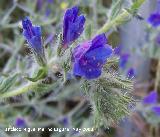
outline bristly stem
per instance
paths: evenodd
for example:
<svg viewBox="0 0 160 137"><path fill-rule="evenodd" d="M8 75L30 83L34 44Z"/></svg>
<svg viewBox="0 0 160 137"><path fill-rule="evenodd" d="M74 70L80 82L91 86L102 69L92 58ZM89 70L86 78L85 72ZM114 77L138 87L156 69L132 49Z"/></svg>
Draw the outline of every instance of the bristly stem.
<svg viewBox="0 0 160 137"><path fill-rule="evenodd" d="M131 14L126 10L123 11L123 12L114 19L109 22L105 23L103 27L98 30L97 34L108 32L110 29L120 25L124 23L124 22L129 20L130 18L131 20Z"/></svg>
<svg viewBox="0 0 160 137"><path fill-rule="evenodd" d="M118 26L124 23L130 19L131 19L133 11L134 12L136 12L143 3L146 0L136 0L130 8L131 9L125 10L114 19L109 22L105 23L104 26L97 31L98 35L100 33L104 33L109 31L110 29ZM39 82L30 82L32 83L28 83L28 84L21 87L12 91L8 92L5 93L0 96L1 98L5 98L12 97L25 93L31 91L35 89L39 86ZM64 81L66 80L66 76L64 76Z"/></svg>
<svg viewBox="0 0 160 137"><path fill-rule="evenodd" d="M137 1L133 3L133 5L129 8L131 9L125 10L120 14L112 20L108 22L105 23L102 28L100 28L97 32L97 34L104 33L108 32L110 29L118 26L123 24L128 21L132 18L132 14L134 14L145 1L146 0L137 0Z"/></svg>
<svg viewBox="0 0 160 137"><path fill-rule="evenodd" d="M64 70L63 82L65 83L67 79L67 72L68 71Z"/></svg>
<svg viewBox="0 0 160 137"><path fill-rule="evenodd" d="M21 94L26 93L30 91L36 91L34 90L39 91L40 91L41 86L43 90L43 87L45 90L44 85L45 87L44 83L42 87L41 84L42 86L42 81L38 81L36 82L31 82L25 85L13 90L14 91L10 91L0 95L1 100L2 99L16 96ZM50 90L54 89L58 84L58 80L57 82L55 82L49 85L47 85L47 89Z"/></svg>
<svg viewBox="0 0 160 137"><path fill-rule="evenodd" d="M26 86L19 87L19 88L14 90L10 92L7 92L1 95L0 97L3 98L13 97L27 92L30 91L31 91L38 86L39 83L37 82L33 82L31 83L24 85Z"/></svg>

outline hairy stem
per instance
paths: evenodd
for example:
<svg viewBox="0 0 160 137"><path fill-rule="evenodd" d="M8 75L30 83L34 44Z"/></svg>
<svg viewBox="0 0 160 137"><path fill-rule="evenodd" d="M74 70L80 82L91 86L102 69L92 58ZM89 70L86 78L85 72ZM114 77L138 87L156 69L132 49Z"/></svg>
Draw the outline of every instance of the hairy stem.
<svg viewBox="0 0 160 137"><path fill-rule="evenodd" d="M117 17L110 21L105 23L102 28L100 28L97 32L97 34L104 33L108 32L110 29L118 26L123 24L128 21L132 18L132 14L134 14L145 1L146 0L137 0L137 1L133 3L134 4L130 7L131 8L127 10L123 10L123 12L117 16Z"/></svg>
<svg viewBox="0 0 160 137"><path fill-rule="evenodd" d="M125 10L114 19L109 22L105 23L104 26L97 31L98 35L100 33L104 33L109 31L110 29L118 26L125 23L125 22L130 20L132 16L132 13L137 11L141 5L142 5L145 0L136 0L130 8L129 10ZM39 86L39 83L37 82L33 83L29 83L19 88L9 92L7 92L1 95L1 98L6 98L11 97L25 93L31 91L35 89Z"/></svg>
<svg viewBox="0 0 160 137"><path fill-rule="evenodd" d="M19 89L16 89L10 92L7 92L1 95L0 97L2 98L6 98L16 96L27 92L32 90L37 87L39 83L37 82L32 82L34 83L30 83L18 88Z"/></svg>
<svg viewBox="0 0 160 137"><path fill-rule="evenodd" d="M42 83L42 81L37 81L39 82L31 82L25 85L11 91L9 91L5 93L0 95L0 98L4 98L2 99L12 97L25 93L26 93L30 91L40 91L41 93L41 90L47 91L46 90L47 87L47 90L52 90L58 86L58 82L60 81L57 81L51 84L47 85Z"/></svg>
<svg viewBox="0 0 160 137"><path fill-rule="evenodd" d="M127 20L131 19L131 15L128 11L124 10L123 12L114 19L109 22L105 23L103 27L99 29L97 33L98 33L98 34L107 32L112 28L113 28L122 24L126 21L129 21Z"/></svg>

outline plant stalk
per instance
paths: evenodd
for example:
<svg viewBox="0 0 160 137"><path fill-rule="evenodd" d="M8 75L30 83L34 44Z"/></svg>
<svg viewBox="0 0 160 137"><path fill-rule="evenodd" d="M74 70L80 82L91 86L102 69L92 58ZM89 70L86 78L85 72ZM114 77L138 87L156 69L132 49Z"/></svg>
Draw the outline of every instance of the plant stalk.
<svg viewBox="0 0 160 137"><path fill-rule="evenodd" d="M133 3L133 4L130 8L129 10L125 10L114 19L109 22L106 22L103 27L98 30L97 32L98 34L103 33L105 33L109 31L110 29L118 26L121 25L127 21L129 21L131 19L132 15L131 13L138 10L138 8L142 5L145 0L137 0L137 1ZM39 83L37 82L33 82L35 83L30 83L19 88L12 91L8 92L5 93L0 96L2 98L6 98L15 96L31 91L35 89L39 86ZM66 77L64 77L64 82L66 79ZM160 64L159 67L160 68ZM160 71L160 69L158 70ZM158 75L160 75L159 73Z"/></svg>

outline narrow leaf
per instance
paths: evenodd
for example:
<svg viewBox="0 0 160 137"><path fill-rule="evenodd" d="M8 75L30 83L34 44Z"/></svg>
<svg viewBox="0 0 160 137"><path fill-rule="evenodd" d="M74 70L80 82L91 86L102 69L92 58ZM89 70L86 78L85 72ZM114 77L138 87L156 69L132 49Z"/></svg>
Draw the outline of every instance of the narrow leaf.
<svg viewBox="0 0 160 137"><path fill-rule="evenodd" d="M26 79L30 81L35 82L41 79L45 78L45 77L47 74L47 70L44 68L40 68L42 69L39 69L38 73L36 74L37 75L32 78L28 77L25 77Z"/></svg>
<svg viewBox="0 0 160 137"><path fill-rule="evenodd" d="M1 81L0 84L0 92L3 93L8 91L16 82L16 80L19 74L14 74L13 76L9 77L6 79Z"/></svg>

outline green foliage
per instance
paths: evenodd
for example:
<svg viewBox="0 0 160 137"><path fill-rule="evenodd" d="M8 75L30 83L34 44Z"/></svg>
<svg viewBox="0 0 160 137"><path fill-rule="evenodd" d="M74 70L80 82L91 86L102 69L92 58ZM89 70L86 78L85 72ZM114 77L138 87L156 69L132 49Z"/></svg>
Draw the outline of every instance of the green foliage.
<svg viewBox="0 0 160 137"><path fill-rule="evenodd" d="M83 91L90 97L91 102L93 109L93 114L95 121L95 128L99 128L103 125L107 127L118 122L118 121L122 119L126 116L129 115L132 110L132 109L128 107L131 106L135 105L136 101L132 98L131 91L133 91L133 85L132 81L117 74L110 71L109 73L110 68L117 63L117 59L115 58L111 58L108 60L110 65L107 65L108 63L106 65L104 69L104 71L102 75L99 79L92 82L90 81L85 81L82 86Z"/></svg>
<svg viewBox="0 0 160 137"><path fill-rule="evenodd" d="M37 73L35 77L34 75L33 78L27 77L25 77L26 79L30 81L35 82L46 77L47 75L47 68L40 68Z"/></svg>
<svg viewBox="0 0 160 137"><path fill-rule="evenodd" d="M116 1L116 2L112 4L111 10L111 14L109 16L110 21L111 20L115 18L119 13L120 15L120 13L122 6L122 5L124 1L123 0L120 0Z"/></svg>
<svg viewBox="0 0 160 137"><path fill-rule="evenodd" d="M87 39L91 39L92 33L93 35L93 25L91 23L87 25L85 31L85 38Z"/></svg>
<svg viewBox="0 0 160 137"><path fill-rule="evenodd" d="M15 74L11 76L6 77L8 78L3 78L0 82L0 94L7 92L8 92L11 87L15 84L17 79L19 75L20 74Z"/></svg>
<svg viewBox="0 0 160 137"><path fill-rule="evenodd" d="M0 52L7 51L5 55L7 54L7 58L4 59L6 63L2 68L2 75L0 85L0 101L3 102L0 108L0 115L5 116L0 119L0 128L3 126L8 126L9 123L13 124L17 116L21 116L26 118L29 126L34 127L48 127L50 126L59 127L63 125L57 120L61 120L65 116L69 116L69 126L85 127L89 126L93 126L92 116L89 111L88 116L84 116L84 112L86 113L89 106L85 104L91 104L93 109L93 116L95 120L95 127L98 128L104 125L109 126L113 123L118 123L118 121L129 114L131 110L128 106L130 103L133 104L136 102L132 99L131 91L133 90L133 82L127 78L116 74L119 59L116 57L109 58L103 69L103 72L100 78L96 80L90 81L85 80L79 77L67 77L71 72L72 65L71 63L72 53L71 51L79 42L91 39L95 34L95 30L99 33L105 33L125 23L130 20L133 13L123 9L123 0L114 1L110 9L104 7L100 1L94 1L94 3L90 1L65 1L70 7L74 5L80 5L85 11L87 20L89 20L86 25L84 35L77 41L72 44L70 49L65 50L61 48L62 40L62 35L60 31L61 22L64 11L65 10L60 8L61 1L56 0L54 5L50 5L52 14L47 18L44 13L46 7L45 3L40 12L36 7L36 2L31 0L19 1L15 0L12 6L5 11L0 4L0 10L5 12L0 14L2 18L0 22L0 30L2 30L2 40L0 34ZM25 50L24 40L21 35L21 31L19 21L20 18L26 16L30 16L35 24L42 26L43 33L43 37L51 33L57 34L56 40L44 46L45 50L46 60L40 57L36 59L40 66L44 66L48 68L41 68L24 52ZM137 10L142 3L142 0L138 0L128 9ZM69 101L73 101L70 107L66 107L66 105ZM33 74L33 76L27 77L23 76ZM83 92L88 96L81 96ZM107 23L101 28L103 22ZM81 136L85 136L87 135L82 133ZM4 42L6 46L1 46ZM38 132L36 136L41 136ZM56 136L54 132L52 136ZM98 31L95 29L99 27ZM12 75L11 73L16 73ZM72 136L68 133L69 136Z"/></svg>
<svg viewBox="0 0 160 137"><path fill-rule="evenodd" d="M115 6L112 6L116 8L112 8L112 9L111 13L113 13L112 11L115 10L117 10L115 15L110 14L112 15L112 20L109 20L109 22L106 22L100 30L99 29L97 33L99 34L104 32L108 32L112 27L112 29L124 24L132 19L133 16L135 16L135 13L138 12L139 7L146 1L144 0L137 0L135 1L134 1L132 5L130 5L132 6L126 9L128 10L122 9L121 11L123 12L120 12L121 7L120 4L121 1L118 1L116 5L115 3Z"/></svg>
<svg viewBox="0 0 160 137"><path fill-rule="evenodd" d="M132 6L131 7L131 11L134 12L138 10L141 5L146 1L144 0L134 0Z"/></svg>
<svg viewBox="0 0 160 137"><path fill-rule="evenodd" d="M92 101L93 101L94 111L93 113L95 113L95 127L99 127L99 126L103 125L107 127L113 124L117 124L118 121L122 119L126 116L130 114L130 109L128 108L130 103L133 103L133 99L128 95L124 95L121 91L114 92L114 90L110 88L104 88L100 86L94 91Z"/></svg>

